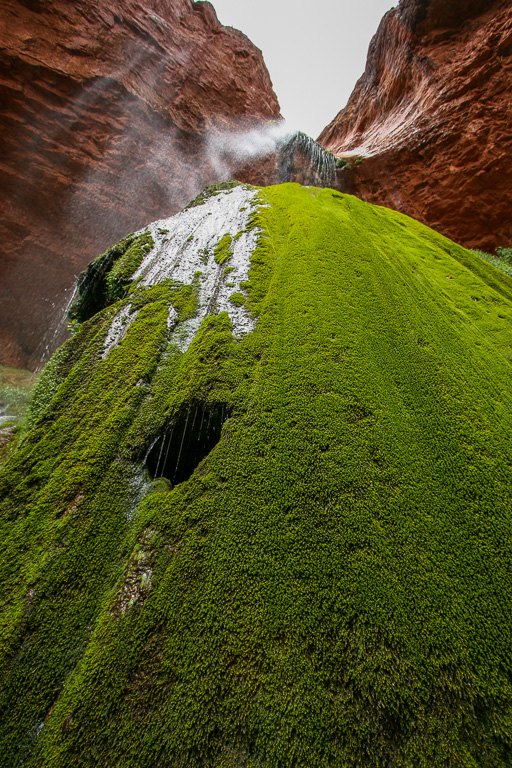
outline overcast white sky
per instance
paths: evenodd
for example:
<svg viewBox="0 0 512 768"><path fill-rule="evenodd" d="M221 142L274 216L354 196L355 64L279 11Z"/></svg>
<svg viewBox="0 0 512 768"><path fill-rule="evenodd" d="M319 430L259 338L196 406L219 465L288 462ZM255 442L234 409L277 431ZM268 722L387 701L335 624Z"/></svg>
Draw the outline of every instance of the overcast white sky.
<svg viewBox="0 0 512 768"><path fill-rule="evenodd" d="M295 0L211 0L222 24L240 29L261 49L285 118L295 128L302 130L315 138L346 103L357 80L364 70L368 46L384 13L397 4L398 0L316 0L312 2Z"/></svg>

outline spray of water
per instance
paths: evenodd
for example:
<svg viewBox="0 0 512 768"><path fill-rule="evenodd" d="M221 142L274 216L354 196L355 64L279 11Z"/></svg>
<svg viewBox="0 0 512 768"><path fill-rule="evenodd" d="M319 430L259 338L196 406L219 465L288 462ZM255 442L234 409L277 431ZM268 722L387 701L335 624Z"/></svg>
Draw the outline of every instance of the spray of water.
<svg viewBox="0 0 512 768"><path fill-rule="evenodd" d="M259 128L235 130L213 131L209 132L205 144L204 151L207 159L218 175L230 178L237 169L249 161L257 160L279 152L281 148L287 144L297 132L296 128L286 121L271 121L265 125Z"/></svg>

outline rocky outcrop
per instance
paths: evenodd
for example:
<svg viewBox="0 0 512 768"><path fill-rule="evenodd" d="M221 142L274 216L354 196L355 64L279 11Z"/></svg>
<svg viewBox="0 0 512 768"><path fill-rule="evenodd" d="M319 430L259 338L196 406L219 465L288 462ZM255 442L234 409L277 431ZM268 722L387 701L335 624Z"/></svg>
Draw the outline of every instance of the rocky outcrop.
<svg viewBox="0 0 512 768"><path fill-rule="evenodd" d="M343 163L310 137L299 131L274 139L271 150L267 151L263 149L257 157L236 167L235 175L238 180L262 186L291 182L299 183L305 186L314 186L344 191L347 177Z"/></svg>
<svg viewBox="0 0 512 768"><path fill-rule="evenodd" d="M118 0L94 2L87 0L5 0L0 7L0 129L2 144L0 164L1 208L0 241L0 348L2 361L19 366L35 365L42 354L41 340L75 275L96 255L125 233L156 218L177 211L206 185L232 177L216 137L251 128L279 115L279 107L260 53L240 31L220 26L211 3L186 0Z"/></svg>
<svg viewBox="0 0 512 768"><path fill-rule="evenodd" d="M403 211L465 245L491 251L497 246L509 246L512 242L512 129L512 6L508 0L401 0L399 6L386 14L370 46L365 73L359 81L347 105L318 138L321 144L338 155L358 157L345 172L346 189L366 200Z"/></svg>
<svg viewBox="0 0 512 768"><path fill-rule="evenodd" d="M512 580L512 394L510 384L512 280L468 251L412 219L336 191L288 184L257 190L239 184L205 192L186 210L125 238L84 272L73 307L74 332L41 373L28 413L0 471L0 705L1 768L129 767L134 768L333 768L414 768L509 767L512 744L512 626L507 608Z"/></svg>

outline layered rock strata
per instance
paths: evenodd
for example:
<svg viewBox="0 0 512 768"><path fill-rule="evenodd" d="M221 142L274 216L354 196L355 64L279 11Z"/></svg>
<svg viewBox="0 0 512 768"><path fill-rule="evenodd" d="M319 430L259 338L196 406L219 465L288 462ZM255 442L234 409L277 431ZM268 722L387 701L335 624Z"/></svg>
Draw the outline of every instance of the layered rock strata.
<svg viewBox="0 0 512 768"><path fill-rule="evenodd" d="M1 209L0 238L0 342L1 360L15 366L35 366L46 344L55 341L43 336L66 297L64 292L84 265L128 230L177 211L206 185L233 176L216 137L242 131L279 117L279 107L260 53L240 31L220 26L211 3L186 0L136 0L92 1L4 0L0 10L0 127L2 142L0 163Z"/></svg>
<svg viewBox="0 0 512 768"><path fill-rule="evenodd" d="M347 157L350 166L345 173L346 189L366 200L405 212L465 245L491 251L496 247L512 245L512 129L512 7L508 0L458 0L448 3L435 0L401 0L399 6L386 14L370 46L365 73L359 81L347 105L321 134L318 142L338 155Z"/></svg>

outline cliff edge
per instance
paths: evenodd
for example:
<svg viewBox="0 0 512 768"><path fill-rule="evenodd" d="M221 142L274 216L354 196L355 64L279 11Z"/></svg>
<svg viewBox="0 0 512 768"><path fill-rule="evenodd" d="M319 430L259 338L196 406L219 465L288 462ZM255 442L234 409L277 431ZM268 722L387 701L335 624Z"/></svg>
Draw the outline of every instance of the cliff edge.
<svg viewBox="0 0 512 768"><path fill-rule="evenodd" d="M384 205L408 214L466 246L489 250L512 243L512 219L510 213L512 201L512 5L506 0L458 0L448 3L437 0L401 0L400 5L385 15L369 49L366 68L346 106L322 133L318 142L337 155L346 157L351 167L346 174L346 189L367 201ZM349 159L355 155L357 165Z"/></svg>

